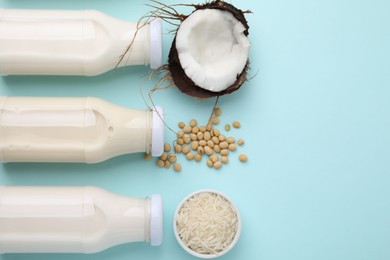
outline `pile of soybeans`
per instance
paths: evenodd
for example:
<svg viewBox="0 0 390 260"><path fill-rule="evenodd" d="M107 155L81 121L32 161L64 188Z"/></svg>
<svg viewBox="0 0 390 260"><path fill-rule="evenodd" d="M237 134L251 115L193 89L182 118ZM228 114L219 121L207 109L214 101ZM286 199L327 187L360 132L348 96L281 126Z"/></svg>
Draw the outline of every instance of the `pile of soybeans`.
<svg viewBox="0 0 390 260"><path fill-rule="evenodd" d="M201 162L205 156L207 166L217 169L221 168L223 164L227 164L229 161L229 155L238 149L238 146L244 145L244 139L237 139L234 137L225 135L218 129L216 127L220 122L219 117L222 113L221 108L215 108L209 122L205 125L199 125L196 119L190 120L188 124L181 122L177 123L180 130L177 133L177 137L173 144L173 153L172 150L172 146L167 143L164 146L164 153L158 158L156 162L159 167L164 167L168 169L172 166L176 172L180 172L182 168L181 164L177 162L178 156L181 152L189 161ZM230 124L225 124L224 129L228 133L231 129L231 127L238 129L242 126L239 121L234 121ZM246 154L238 154L238 160L245 163L248 159ZM145 158L149 157L145 154Z"/></svg>

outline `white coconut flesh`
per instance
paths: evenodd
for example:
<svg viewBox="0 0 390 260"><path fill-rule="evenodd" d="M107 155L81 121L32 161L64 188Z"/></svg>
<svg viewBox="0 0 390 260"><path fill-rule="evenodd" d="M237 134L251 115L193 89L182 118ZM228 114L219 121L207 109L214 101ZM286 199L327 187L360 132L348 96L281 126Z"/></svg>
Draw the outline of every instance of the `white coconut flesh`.
<svg viewBox="0 0 390 260"><path fill-rule="evenodd" d="M198 86L204 89L214 92L219 92L224 90L233 85L236 80L238 75L242 73L246 65L248 58L250 46L249 40L244 33L245 29L244 25L231 14L230 12L216 9L205 9L196 11L183 21L178 30L176 36L176 47L181 65L187 76Z"/></svg>

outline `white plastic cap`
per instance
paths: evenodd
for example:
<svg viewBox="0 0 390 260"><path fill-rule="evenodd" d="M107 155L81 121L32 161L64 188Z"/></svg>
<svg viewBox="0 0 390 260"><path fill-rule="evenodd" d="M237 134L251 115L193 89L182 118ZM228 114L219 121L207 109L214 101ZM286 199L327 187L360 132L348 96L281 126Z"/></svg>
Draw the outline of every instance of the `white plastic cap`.
<svg viewBox="0 0 390 260"><path fill-rule="evenodd" d="M162 196L160 195L152 195L150 201L150 213L151 211L150 218L150 244L153 246L159 246L162 244L163 236L163 203Z"/></svg>
<svg viewBox="0 0 390 260"><path fill-rule="evenodd" d="M152 143L151 152L153 157L156 157L161 156L164 150L164 131L163 114L163 110L162 108L158 106L154 108L157 110L153 110L152 119L153 120L152 125Z"/></svg>
<svg viewBox="0 0 390 260"><path fill-rule="evenodd" d="M149 53L150 59L150 67L151 69L155 69L159 68L162 64L162 20L160 19L155 19L150 22L150 49Z"/></svg>

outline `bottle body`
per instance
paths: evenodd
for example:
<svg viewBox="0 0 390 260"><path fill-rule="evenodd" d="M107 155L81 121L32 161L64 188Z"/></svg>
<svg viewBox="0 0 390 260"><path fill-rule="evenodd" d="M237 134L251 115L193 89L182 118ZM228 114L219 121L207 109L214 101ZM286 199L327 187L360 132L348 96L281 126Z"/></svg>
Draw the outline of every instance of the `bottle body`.
<svg viewBox="0 0 390 260"><path fill-rule="evenodd" d="M82 98L20 97L4 97L0 98L0 161L5 162L74 162L97 163L119 155L138 152L152 152L153 156L158 156L163 152L163 126L159 115L155 111L131 109L118 106L97 98L90 97Z"/></svg>
<svg viewBox="0 0 390 260"><path fill-rule="evenodd" d="M118 195L96 187L34 187L0 186L0 253L95 253L116 245L133 242L148 242L154 245L160 245L162 241L162 198L158 195L154 195L149 198L134 198ZM152 230L150 225L158 226L158 230Z"/></svg>
<svg viewBox="0 0 390 260"><path fill-rule="evenodd" d="M153 69L161 66L161 21L154 21L137 29L137 24L117 19L95 10L34 10L12 9L0 9L0 74L7 75L97 75L118 67L133 65L145 65L150 64Z"/></svg>

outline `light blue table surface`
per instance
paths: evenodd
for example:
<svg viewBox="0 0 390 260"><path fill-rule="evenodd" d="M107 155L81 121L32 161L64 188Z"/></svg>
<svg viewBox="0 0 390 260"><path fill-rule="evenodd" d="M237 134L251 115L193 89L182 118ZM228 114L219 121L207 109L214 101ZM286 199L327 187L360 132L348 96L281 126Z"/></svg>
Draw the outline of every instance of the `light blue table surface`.
<svg viewBox="0 0 390 260"><path fill-rule="evenodd" d="M236 93L221 98L219 105L223 110L221 126L236 119L242 123L242 129L229 131L231 135L246 139L245 145L232 155L230 163L218 171L209 168L203 163L188 162L182 157L178 158L184 167L181 173L158 168L151 161L144 161L141 154L126 155L95 165L73 164L5 164L0 166L0 183L6 185L95 185L127 196L142 197L156 193L161 193L165 200L164 241L162 247L152 247L144 243L121 245L97 254L9 254L0 256L3 260L22 259L55 259L60 260L105 259L156 259L174 260L194 259L176 243L172 229L172 221L174 210L183 197L196 190L207 188L219 190L230 196L240 209L243 222L242 234L236 247L220 259L296 260L386 260L390 258L390 1L381 0L253 1L234 0L234 4L243 9L251 9L253 14L247 15L250 25L250 38L252 43L250 81ZM140 89L146 93L156 82L147 80L148 68L140 66L116 70L97 77L21 76L1 77L0 82L0 94L14 96L96 96L126 107L146 108ZM122 19L135 21L149 10L146 0L118 0L110 1L88 0L0 0L0 8L89 9L96 9ZM205 123L215 100L200 101L184 95L174 87L154 94L154 102L164 107L167 124L175 128L178 121L187 121L194 117ZM164 39L164 63L173 37L166 25ZM240 152L248 153L249 159L244 165L236 159ZM166 130L166 141L173 141L174 135ZM179 2L165 0L167 4Z"/></svg>

